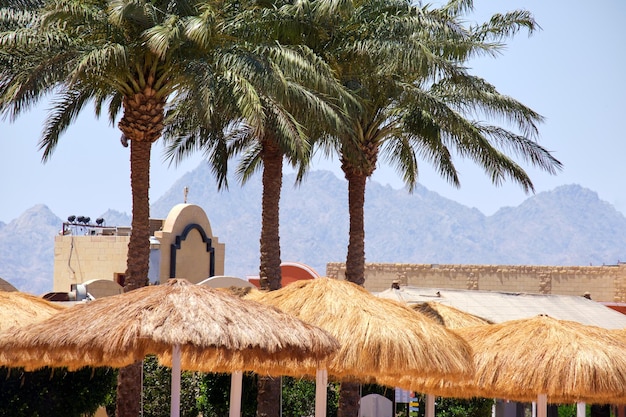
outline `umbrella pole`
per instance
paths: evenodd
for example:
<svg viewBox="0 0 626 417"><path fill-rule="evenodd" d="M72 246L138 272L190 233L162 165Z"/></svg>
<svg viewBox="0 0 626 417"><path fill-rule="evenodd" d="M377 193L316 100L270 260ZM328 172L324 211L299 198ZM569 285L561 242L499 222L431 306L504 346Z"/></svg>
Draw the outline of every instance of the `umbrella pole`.
<svg viewBox="0 0 626 417"><path fill-rule="evenodd" d="M240 417L241 411L242 389L242 377L243 375L242 371L233 371L231 375L230 403L229 412L229 417Z"/></svg>
<svg viewBox="0 0 626 417"><path fill-rule="evenodd" d="M315 408L315 417L326 417L327 394L328 374L327 369L318 369L316 372L316 385Z"/></svg>
<svg viewBox="0 0 626 417"><path fill-rule="evenodd" d="M172 350L171 395L171 408L170 417L180 417L180 405L181 383L181 350L179 344L173 346Z"/></svg>
<svg viewBox="0 0 626 417"><path fill-rule="evenodd" d="M425 416L428 417L434 417L435 415L435 396L431 394L427 394L426 397L425 412Z"/></svg>
<svg viewBox="0 0 626 417"><path fill-rule="evenodd" d="M579 402L575 405L577 405L576 410L576 417L585 417L586 415L586 403L584 402Z"/></svg>
<svg viewBox="0 0 626 417"><path fill-rule="evenodd" d="M539 394L537 398L537 417L547 417L547 395L545 394Z"/></svg>

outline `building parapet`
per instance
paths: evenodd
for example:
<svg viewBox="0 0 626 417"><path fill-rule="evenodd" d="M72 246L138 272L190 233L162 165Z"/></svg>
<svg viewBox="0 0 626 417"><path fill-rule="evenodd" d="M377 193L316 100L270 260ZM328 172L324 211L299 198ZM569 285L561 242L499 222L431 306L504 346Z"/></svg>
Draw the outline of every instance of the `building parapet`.
<svg viewBox="0 0 626 417"><path fill-rule="evenodd" d="M588 292L594 300L608 302L626 302L626 263L619 262L615 265L588 266L502 265L444 264L376 263L365 263L365 288L374 292L382 291L390 287L391 283L396 279L401 285L478 290L485 290L568 295L583 295ZM327 263L326 274L329 277L345 279L345 263Z"/></svg>

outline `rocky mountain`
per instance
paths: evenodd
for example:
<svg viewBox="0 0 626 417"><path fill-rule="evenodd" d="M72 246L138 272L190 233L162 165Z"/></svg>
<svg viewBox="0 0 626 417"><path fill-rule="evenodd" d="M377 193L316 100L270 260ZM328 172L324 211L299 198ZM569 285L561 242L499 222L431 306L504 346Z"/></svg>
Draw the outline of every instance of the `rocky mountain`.
<svg viewBox="0 0 626 417"><path fill-rule="evenodd" d="M130 226L132 218L129 214L110 209L100 216L105 220L105 225L120 226Z"/></svg>
<svg viewBox="0 0 626 417"><path fill-rule="evenodd" d="M490 217L477 210L457 203L419 185L413 194L371 181L367 185L365 213L366 231L366 261L371 262L575 265L613 264L626 257L626 217L609 204L599 199L597 193L576 185L569 185L532 196L518 207L503 208ZM348 232L347 183L328 171L311 171L300 187L294 186L295 175L285 175L281 200L281 259L305 262L324 275L326 262L345 262ZM239 276L258 275L261 191L260 174L241 187L231 179L229 191L218 191L207 166L202 165L184 176L152 206L152 217L164 217L172 206L183 201L183 188L189 186L188 201L204 208L211 222L213 232L226 246L226 273Z"/></svg>
<svg viewBox="0 0 626 417"><path fill-rule="evenodd" d="M519 206L504 208L490 216L447 199L421 186L412 194L370 181L367 187L365 214L366 228L366 257L369 262L496 264L583 265L613 264L626 258L626 217L592 191L576 185L567 185L530 197ZM311 171L300 186L294 186L295 175L285 175L281 200L281 258L285 261L302 261L324 275L326 262L345 262L348 233L347 183L329 171ZM175 204L183 202L183 188L189 187L187 202L202 206L209 218L213 235L226 245L226 274L244 277L258 274L259 254L261 187L260 175L256 175L242 188L233 178L227 191L218 191L209 169L204 163L178 180L171 189L153 203L151 217L164 218ZM22 290L37 293L50 291L52 284L53 237L60 229L62 221L45 206L39 204L7 224L0 223L0 276ZM102 215L108 225L130 225L128 214L110 210Z"/></svg>
<svg viewBox="0 0 626 417"><path fill-rule="evenodd" d="M7 224L0 225L0 276L21 290L38 294L52 290L54 250L54 237L61 229L63 221L53 214L46 205L41 204L28 209L17 218Z"/></svg>

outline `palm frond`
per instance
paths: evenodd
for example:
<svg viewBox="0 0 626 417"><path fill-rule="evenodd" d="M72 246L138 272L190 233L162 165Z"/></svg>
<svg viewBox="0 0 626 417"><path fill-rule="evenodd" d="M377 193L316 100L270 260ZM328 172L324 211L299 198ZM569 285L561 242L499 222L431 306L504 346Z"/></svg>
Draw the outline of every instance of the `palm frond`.
<svg viewBox="0 0 626 417"><path fill-rule="evenodd" d="M84 88L77 88L63 92L57 99L52 101L52 107L45 121L43 132L39 144L39 149L43 151L42 161L46 162L50 158L58 143L59 138L64 131L73 123L80 112L93 96L93 91L88 87Z"/></svg>
<svg viewBox="0 0 626 417"><path fill-rule="evenodd" d="M34 25L39 16L37 11L27 8L23 9L19 8L5 7L0 7L0 31L9 31Z"/></svg>
<svg viewBox="0 0 626 417"><path fill-rule="evenodd" d="M509 151L531 164L531 165L539 168L551 174L555 174L563 168L562 163L555 158L550 152L533 140L529 140L526 136L516 134L501 127L495 126L481 125L480 129L483 134L491 138L496 146L501 149Z"/></svg>
<svg viewBox="0 0 626 417"><path fill-rule="evenodd" d="M260 142L256 141L252 146L248 148L240 157L236 172L237 178L241 184L245 184L255 173L259 172L262 167L262 146ZM242 131L243 135L242 140L249 142L252 138L251 137L245 138L246 135L250 133L250 131ZM255 136L254 139L258 139Z"/></svg>
<svg viewBox="0 0 626 417"><path fill-rule="evenodd" d="M34 10L43 6L44 2L43 0L0 0L0 8L8 8L16 10Z"/></svg>
<svg viewBox="0 0 626 417"><path fill-rule="evenodd" d="M178 16L173 15L168 17L162 24L148 28L144 33L144 37L146 40L146 44L152 52L162 59L166 57L169 50L174 46L184 41L185 27L181 18Z"/></svg>
<svg viewBox="0 0 626 417"><path fill-rule="evenodd" d="M472 28L473 36L481 42L490 41L501 41L506 38L512 37L520 31L524 29L528 31L529 36L541 28L534 18L531 12L524 10L517 10L502 14L494 14L489 21Z"/></svg>
<svg viewBox="0 0 626 417"><path fill-rule="evenodd" d="M453 77L442 79L431 87L432 94L442 97L450 106L458 109L467 115L476 117L485 116L490 119L498 119L511 124L518 129L525 135L535 139L538 135L538 124L544 121L543 116L511 97L499 93L495 87L479 77L458 73Z"/></svg>

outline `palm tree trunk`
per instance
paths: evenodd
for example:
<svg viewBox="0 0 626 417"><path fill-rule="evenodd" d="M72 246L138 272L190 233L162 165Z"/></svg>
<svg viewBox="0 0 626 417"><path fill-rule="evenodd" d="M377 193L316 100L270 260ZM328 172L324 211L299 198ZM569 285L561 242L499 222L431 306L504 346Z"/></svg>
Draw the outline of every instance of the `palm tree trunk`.
<svg viewBox="0 0 626 417"><path fill-rule="evenodd" d="M360 405L360 386L358 383L346 382L342 382L340 386L339 399L337 414L337 417L358 417Z"/></svg>
<svg viewBox="0 0 626 417"><path fill-rule="evenodd" d="M145 286L148 282L148 275L150 248L149 243L150 236L149 217L149 191L151 142L131 140L130 153L132 204L132 215L131 234L128 247L127 266L124 289L128 291Z"/></svg>
<svg viewBox="0 0 626 417"><path fill-rule="evenodd" d="M346 269L345 276L346 280L362 286L365 280L364 276L365 264L365 241L364 218L365 191L367 176L353 169L344 168L345 177L348 182L349 233L349 241L346 262Z"/></svg>
<svg viewBox="0 0 626 417"><path fill-rule="evenodd" d="M127 267L125 276L124 291L129 291L148 285L150 247L149 243L150 235L149 217L150 213L149 203L150 163L151 146L161 135L163 128L165 96L159 96L154 88L155 76L152 72L143 76L146 84L141 92L126 96L123 100L124 114L118 125L122 133L130 142L130 164L132 203L132 214L131 233L127 256ZM119 370L118 377L116 412L117 417L137 417L141 410L141 395L142 383L141 378L142 364L139 362Z"/></svg>
<svg viewBox="0 0 626 417"><path fill-rule="evenodd" d="M275 143L269 140L264 140L262 154L263 166L262 185L263 189L262 202L262 220L260 244L260 281L262 289L275 290L281 288L281 268L279 226L279 205L282 183L282 176L283 154Z"/></svg>
<svg viewBox="0 0 626 417"><path fill-rule="evenodd" d="M116 412L116 417L136 417L141 415L142 374L142 370L143 362L140 361L120 369L118 373L117 386Z"/></svg>
<svg viewBox="0 0 626 417"><path fill-rule="evenodd" d="M282 381L281 377L272 378L272 377L258 375L257 386L258 390L257 397L257 410L256 417L279 417L281 414L281 406L282 398L281 394L282 390Z"/></svg>
<svg viewBox="0 0 626 417"><path fill-rule="evenodd" d="M263 143L263 149L261 155L263 166L262 185L263 189L262 202L262 220L260 244L260 283L262 289L273 291L281 288L281 269L279 225L279 206L282 183L282 173L283 155L278 146L273 141L265 139ZM259 376L257 382L257 417L279 417L281 413L281 395L282 385L281 378L275 378Z"/></svg>
<svg viewBox="0 0 626 417"><path fill-rule="evenodd" d="M364 276L365 264L365 246L364 213L365 191L367 176L353 169L350 169L344 165L344 171L348 184L349 228L349 240L346 263L346 269L345 276L346 280L362 286L365 280ZM359 414L360 392L360 388L359 384L346 382L342 382L340 387L337 417L357 417Z"/></svg>
<svg viewBox="0 0 626 417"><path fill-rule="evenodd" d="M365 267L365 245L364 212L366 183L368 176L372 173L376 163L377 149L367 154L370 158L370 168L366 171L354 167L346 159L342 160L342 169L348 184L349 232L349 241L346 262L345 280L363 286L365 279L364 275ZM360 408L360 384L342 381L340 388L338 410L337 417L358 417ZM370 146L364 149L371 149Z"/></svg>
<svg viewBox="0 0 626 417"><path fill-rule="evenodd" d="M127 266L124 291L130 291L148 284L148 275L150 248L149 243L150 234L149 221L149 190L151 141L130 140L130 161L132 200L132 215L131 234L128 247ZM139 362L120 369L118 375L116 417L135 417L139 415L141 410L142 368L143 363Z"/></svg>

